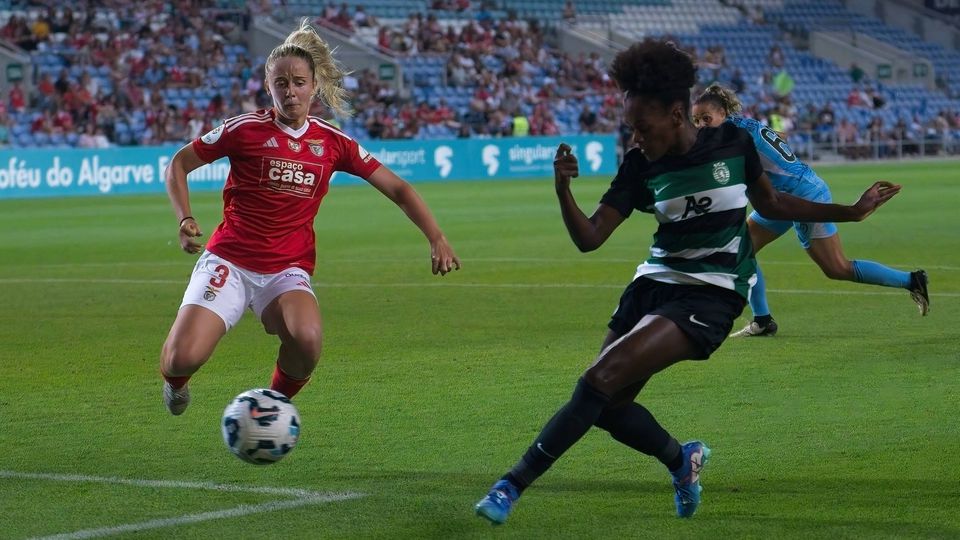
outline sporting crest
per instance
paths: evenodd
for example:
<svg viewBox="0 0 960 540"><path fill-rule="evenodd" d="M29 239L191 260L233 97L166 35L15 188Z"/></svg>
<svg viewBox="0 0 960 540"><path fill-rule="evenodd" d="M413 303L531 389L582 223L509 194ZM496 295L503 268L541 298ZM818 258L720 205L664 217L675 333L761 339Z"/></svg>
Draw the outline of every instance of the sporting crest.
<svg viewBox="0 0 960 540"><path fill-rule="evenodd" d="M731 176L730 171L725 162L720 161L713 164L713 177L715 181L724 186L729 181Z"/></svg>
<svg viewBox="0 0 960 540"><path fill-rule="evenodd" d="M301 150L302 146L300 142L290 139L288 139L288 148L294 152L298 152Z"/></svg>

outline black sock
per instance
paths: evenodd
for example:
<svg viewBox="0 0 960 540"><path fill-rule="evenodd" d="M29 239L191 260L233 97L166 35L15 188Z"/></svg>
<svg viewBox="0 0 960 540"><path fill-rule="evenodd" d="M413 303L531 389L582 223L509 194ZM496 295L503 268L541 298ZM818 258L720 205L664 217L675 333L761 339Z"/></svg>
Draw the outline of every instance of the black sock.
<svg viewBox="0 0 960 540"><path fill-rule="evenodd" d="M672 442L675 447L676 452L674 457L668 461L661 460L667 467L669 471L674 472L678 470L682 467L684 463L682 447L679 444L674 438Z"/></svg>
<svg viewBox="0 0 960 540"><path fill-rule="evenodd" d="M655 457L669 468L678 462L677 468L682 465L682 453L679 443L660 425L649 411L639 403L632 403L611 409L605 409L596 422L597 427L608 431L614 439L642 453Z"/></svg>
<svg viewBox="0 0 960 540"><path fill-rule="evenodd" d="M758 325L762 327L766 327L773 319L771 314L760 316L754 316L754 320Z"/></svg>
<svg viewBox="0 0 960 540"><path fill-rule="evenodd" d="M516 486L521 492L545 472L559 457L582 437L594 424L609 401L609 397L596 390L581 377L576 386L571 400L552 417L521 459L504 477Z"/></svg>

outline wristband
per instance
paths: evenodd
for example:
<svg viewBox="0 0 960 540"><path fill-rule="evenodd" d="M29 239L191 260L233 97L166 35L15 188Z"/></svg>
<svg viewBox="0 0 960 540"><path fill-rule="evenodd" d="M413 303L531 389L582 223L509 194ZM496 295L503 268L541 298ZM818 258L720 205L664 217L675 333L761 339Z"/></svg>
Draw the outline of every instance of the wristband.
<svg viewBox="0 0 960 540"><path fill-rule="evenodd" d="M182 227L185 221L189 219L193 219L195 220L193 216L185 216L180 222L179 227Z"/></svg>

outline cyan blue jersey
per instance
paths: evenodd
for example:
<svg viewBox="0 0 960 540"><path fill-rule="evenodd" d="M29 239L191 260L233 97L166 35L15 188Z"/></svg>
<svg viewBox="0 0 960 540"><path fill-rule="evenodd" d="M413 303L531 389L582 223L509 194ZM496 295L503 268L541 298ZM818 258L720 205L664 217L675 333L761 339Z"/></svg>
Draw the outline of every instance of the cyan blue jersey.
<svg viewBox="0 0 960 540"><path fill-rule="evenodd" d="M784 140L774 131L767 126L754 119L737 116L729 116L726 121L748 131L753 139L763 167L775 189L782 192L792 193L801 188L805 182L822 182L812 171L809 167L796 156Z"/></svg>

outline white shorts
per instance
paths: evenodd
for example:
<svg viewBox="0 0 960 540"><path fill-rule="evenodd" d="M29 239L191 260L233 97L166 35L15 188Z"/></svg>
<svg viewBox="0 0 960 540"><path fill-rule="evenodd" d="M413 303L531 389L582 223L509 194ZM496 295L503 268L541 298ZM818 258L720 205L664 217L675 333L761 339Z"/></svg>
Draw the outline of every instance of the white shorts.
<svg viewBox="0 0 960 540"><path fill-rule="evenodd" d="M275 299L282 294L294 290L302 290L308 292L316 298L307 272L297 267L291 267L278 273L263 274L243 269L224 259L205 250L197 262L186 290L180 307L187 305L199 305L216 313L224 322L228 330L238 323L248 306L260 319L265 308Z"/></svg>

